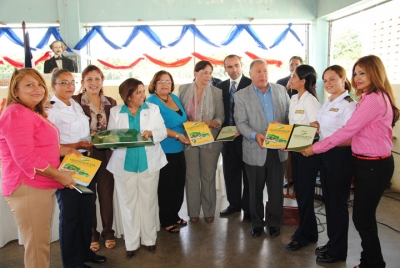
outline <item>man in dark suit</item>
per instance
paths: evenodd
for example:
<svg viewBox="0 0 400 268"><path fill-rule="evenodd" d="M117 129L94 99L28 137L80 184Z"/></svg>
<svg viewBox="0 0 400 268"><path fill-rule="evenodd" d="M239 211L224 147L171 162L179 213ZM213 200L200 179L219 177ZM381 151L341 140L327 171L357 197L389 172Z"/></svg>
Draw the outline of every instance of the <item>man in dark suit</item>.
<svg viewBox="0 0 400 268"><path fill-rule="evenodd" d="M217 86L217 84L221 82L223 80L213 77L211 77L210 84L210 85Z"/></svg>
<svg viewBox="0 0 400 268"><path fill-rule="evenodd" d="M226 187L227 197L229 205L226 209L220 212L220 216L227 216L240 211L242 209L244 213L243 220L250 222L251 220L249 205L249 196L248 179L242 158L242 136L237 133L238 136L231 142L224 142L222 151L223 159L223 169ZM225 120L223 126L236 125L233 117L234 107L234 103L233 94L251 84L251 79L248 78L242 75L242 64L239 57L236 55L229 55L224 60L224 67L230 78L217 84L217 87L221 89L223 98L225 115ZM242 180L244 185L242 194Z"/></svg>
<svg viewBox="0 0 400 268"><path fill-rule="evenodd" d="M297 56L294 56L290 58L289 65L290 73L287 77L279 79L276 83L285 87L289 96L290 99L291 97L291 96L296 94L298 93L297 90L295 90L291 89L291 87L289 83L289 80L296 67L304 63L301 57Z"/></svg>
<svg viewBox="0 0 400 268"><path fill-rule="evenodd" d="M243 137L243 158L249 182L251 224L252 226L251 233L253 237L259 237L263 233L263 229L268 222L270 236L275 237L279 236L282 223L283 203L283 194L282 187L287 157L288 153L281 150L264 148L266 129L270 122L288 123L289 102L289 98L284 87L279 85L268 82L268 72L266 60L259 59L253 61L250 66L250 76L252 84L236 93L234 97L235 104L234 117L236 124L238 130ZM269 207L268 214L264 216L263 190L266 185L267 187Z"/></svg>
<svg viewBox="0 0 400 268"><path fill-rule="evenodd" d="M45 61L44 66L44 73L51 73L55 68L68 70L73 73L77 73L78 71L77 67L74 61L62 55L63 52L65 51L66 47L63 42L56 40L50 44L50 49L54 52L54 56L50 59Z"/></svg>

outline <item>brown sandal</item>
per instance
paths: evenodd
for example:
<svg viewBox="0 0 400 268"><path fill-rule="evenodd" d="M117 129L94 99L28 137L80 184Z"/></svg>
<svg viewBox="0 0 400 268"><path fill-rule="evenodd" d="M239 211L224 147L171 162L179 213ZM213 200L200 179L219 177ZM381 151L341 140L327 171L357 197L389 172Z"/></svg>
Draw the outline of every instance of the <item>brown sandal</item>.
<svg viewBox="0 0 400 268"><path fill-rule="evenodd" d="M172 233L178 233L180 232L180 228L174 225L166 227L164 229L169 232Z"/></svg>
<svg viewBox="0 0 400 268"><path fill-rule="evenodd" d="M187 221L186 221L181 218L182 219L179 219L176 223L176 224L186 226L187 225Z"/></svg>

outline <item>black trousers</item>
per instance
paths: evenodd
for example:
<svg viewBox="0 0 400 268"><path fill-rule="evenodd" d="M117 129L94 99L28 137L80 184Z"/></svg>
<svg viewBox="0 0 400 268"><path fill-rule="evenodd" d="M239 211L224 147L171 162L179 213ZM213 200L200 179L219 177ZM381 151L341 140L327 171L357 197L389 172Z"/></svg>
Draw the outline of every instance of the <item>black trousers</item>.
<svg viewBox="0 0 400 268"><path fill-rule="evenodd" d="M92 194L81 194L74 189L64 188L56 191L56 195L60 211L59 219L60 223L59 225L60 245L63 268L72 268L83 267L85 261L89 261L95 257L95 253L90 250L91 237L92 217L94 209L94 198Z"/></svg>
<svg viewBox="0 0 400 268"><path fill-rule="evenodd" d="M345 147L336 147L330 150L325 153L321 154L321 160L322 164L320 172L321 183L326 212L327 232L329 240L327 244L329 247L328 254L333 257L342 258L347 258L348 242L349 214L347 202L350 194L351 181L354 174L353 161L351 153L351 146Z"/></svg>
<svg viewBox="0 0 400 268"><path fill-rule="evenodd" d="M114 234L114 230L112 229L113 221L113 204L114 182L114 178L112 174L106 169L108 162L108 154L110 154L110 149L97 149L93 147L91 150L91 157L102 161L101 165L98 171L95 175L92 181L89 186L94 193L94 203L98 197L99 202L101 219L103 228L101 232L101 236L106 240L111 240L115 239ZM96 206L94 206L93 218L92 223L92 241L95 242L99 241L100 234L97 230L97 219Z"/></svg>
<svg viewBox="0 0 400 268"><path fill-rule="evenodd" d="M242 159L242 136L237 136L233 141L229 142L225 142L222 149L223 161L223 169L226 188L227 195L227 199L230 205L236 209L241 209L244 211L249 212L249 185L248 178L244 163ZM242 181L243 183L243 193L242 190Z"/></svg>
<svg viewBox="0 0 400 268"><path fill-rule="evenodd" d="M371 267L378 268L387 266L383 259L378 232L376 218L376 210L382 195L392 177L394 170L394 164L393 155L388 158L380 160L364 160L353 158L355 169L355 181L354 196L353 219L354 224L361 238L361 245L363 250L361 254L360 264L360 268Z"/></svg>
<svg viewBox="0 0 400 268"><path fill-rule="evenodd" d="M310 242L318 242L318 233L316 219L314 209L314 200L316 179L320 166L321 155L315 155L306 157L299 153L295 152L290 152L292 155L292 178L295 183L294 188L296 192L296 198L298 206L300 222L299 226L295 232L293 240L297 242L302 246L306 246Z"/></svg>
<svg viewBox="0 0 400 268"><path fill-rule="evenodd" d="M167 227L172 225L176 223L180 218L178 214L181 208L183 201L184 197L184 193L186 169L185 157L183 152L177 153L167 153L166 156L169 163L160 170L158 189L158 197L159 211L160 223L163 228Z"/></svg>
<svg viewBox="0 0 400 268"><path fill-rule="evenodd" d="M267 187L268 198L269 204L269 209L268 214L266 217L269 227L280 227L282 224L283 202L283 192L282 188L284 177L284 173L286 165L286 161L280 162L278 151L271 149L267 149L268 151L265 163L263 166L254 166L245 164L246 169L249 179L250 207L250 212L252 220L251 223L252 227L262 227L266 226L266 221L264 221L264 212L263 191L266 184Z"/></svg>

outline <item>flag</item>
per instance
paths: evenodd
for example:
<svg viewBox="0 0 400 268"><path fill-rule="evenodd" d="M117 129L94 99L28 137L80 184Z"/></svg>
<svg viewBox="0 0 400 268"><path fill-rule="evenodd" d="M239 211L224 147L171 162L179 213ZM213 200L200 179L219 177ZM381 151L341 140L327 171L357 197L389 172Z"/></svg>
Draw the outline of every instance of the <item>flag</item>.
<svg viewBox="0 0 400 268"><path fill-rule="evenodd" d="M25 56L24 67L27 68L35 68L35 66L31 51L30 46L29 38L29 34L30 33L26 32L24 42L25 40L24 45Z"/></svg>

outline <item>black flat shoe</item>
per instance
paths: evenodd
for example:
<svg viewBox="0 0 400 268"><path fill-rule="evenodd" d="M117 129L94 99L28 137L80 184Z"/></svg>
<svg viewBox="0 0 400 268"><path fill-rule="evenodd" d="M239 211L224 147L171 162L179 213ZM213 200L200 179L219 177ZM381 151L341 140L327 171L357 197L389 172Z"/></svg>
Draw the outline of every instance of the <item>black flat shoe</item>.
<svg viewBox="0 0 400 268"><path fill-rule="evenodd" d="M263 228L259 227L254 227L251 229L251 233L254 238L261 236L262 232L263 232Z"/></svg>
<svg viewBox="0 0 400 268"><path fill-rule="evenodd" d="M269 232L271 237L274 238L278 237L280 234L280 227L270 227L270 228Z"/></svg>
<svg viewBox="0 0 400 268"><path fill-rule="evenodd" d="M334 263L338 261L346 261L346 258L333 257L331 256L327 253L324 254L319 256L315 259L319 262L328 263Z"/></svg>
<svg viewBox="0 0 400 268"><path fill-rule="evenodd" d="M97 264L105 262L107 259L105 256L98 255L94 255L96 256L91 260L89 261L93 263L99 263Z"/></svg>
<svg viewBox="0 0 400 268"><path fill-rule="evenodd" d="M155 253L156 249L156 245L153 245L149 246L144 246L148 249L147 250L153 253Z"/></svg>
<svg viewBox="0 0 400 268"><path fill-rule="evenodd" d="M232 214L236 212L240 212L241 210L242 209L237 209L232 206L228 206L226 209L220 212L220 216L227 216Z"/></svg>
<svg viewBox="0 0 400 268"><path fill-rule="evenodd" d="M293 240L293 241L289 243L289 244L285 246L285 249L289 251L296 251L300 249L302 247L297 241Z"/></svg>
<svg viewBox="0 0 400 268"><path fill-rule="evenodd" d="M328 252L329 248L330 247L326 244L327 245L320 246L315 249L315 253L323 254L327 252Z"/></svg>
<svg viewBox="0 0 400 268"><path fill-rule="evenodd" d="M247 222L251 222L251 217L250 212L248 212L244 211L243 217L243 221Z"/></svg>
<svg viewBox="0 0 400 268"><path fill-rule="evenodd" d="M135 250L130 250L132 251L126 251L126 255L127 259L128 259L132 258L135 254Z"/></svg>

